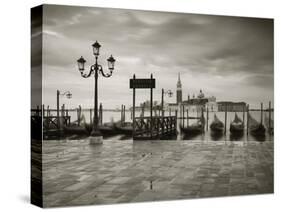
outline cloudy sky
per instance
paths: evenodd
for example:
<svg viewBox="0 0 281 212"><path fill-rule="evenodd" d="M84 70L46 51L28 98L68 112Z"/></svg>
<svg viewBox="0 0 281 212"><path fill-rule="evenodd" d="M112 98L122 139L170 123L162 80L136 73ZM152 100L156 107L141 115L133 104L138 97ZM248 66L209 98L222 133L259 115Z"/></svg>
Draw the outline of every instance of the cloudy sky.
<svg viewBox="0 0 281 212"><path fill-rule="evenodd" d="M117 59L116 66L112 78L99 77L99 101L103 102L104 108L115 108L124 103L128 106L132 105L132 92L129 88L129 79L135 74L139 78L149 77L152 72L156 79L155 100L161 100L161 88L170 89L175 93L178 72L180 73L183 87L183 99L186 99L188 94L196 96L201 88L206 96L215 96L218 101L245 101L253 107L258 106L260 102L273 101L273 21L269 19L262 19L170 13L128 10L57 6L44 6L43 27L43 96L45 104L55 108L56 98L56 90L71 91L73 98L69 100L62 98L62 102L69 107L76 107L80 104L84 107L93 106L93 94L94 78L83 79L78 70L76 61L81 55L87 60L86 71L94 61L91 45L97 40L102 46L100 52L99 62L108 72L106 60L111 54ZM149 98L149 90L137 91L137 104ZM170 102L175 102L175 94L171 99L165 98Z"/></svg>

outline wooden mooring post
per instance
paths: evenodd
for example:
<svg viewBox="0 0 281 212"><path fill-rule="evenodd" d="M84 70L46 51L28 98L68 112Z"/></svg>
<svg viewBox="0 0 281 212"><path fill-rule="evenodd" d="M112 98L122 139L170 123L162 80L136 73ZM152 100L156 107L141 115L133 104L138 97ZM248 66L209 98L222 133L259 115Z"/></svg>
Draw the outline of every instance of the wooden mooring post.
<svg viewBox="0 0 281 212"><path fill-rule="evenodd" d="M271 123L271 101L269 101L269 110L268 108L269 112L269 117L268 121L269 121L268 125L269 127L270 133L272 133L271 130L271 126L272 128Z"/></svg>
<svg viewBox="0 0 281 212"><path fill-rule="evenodd" d="M123 117L123 121L126 122L126 106L124 104Z"/></svg>
<svg viewBox="0 0 281 212"><path fill-rule="evenodd" d="M92 109L91 107L90 109L90 125L94 124L93 123Z"/></svg>
<svg viewBox="0 0 281 212"><path fill-rule="evenodd" d="M247 123L246 130L248 136L249 130L249 103L247 106Z"/></svg>
<svg viewBox="0 0 281 212"><path fill-rule="evenodd" d="M41 106L42 108L41 107L42 111L42 120L44 120L45 113L45 109L44 104Z"/></svg>
<svg viewBox="0 0 281 212"><path fill-rule="evenodd" d="M123 103L121 106L121 110L120 117L121 123L123 123Z"/></svg>
<svg viewBox="0 0 281 212"><path fill-rule="evenodd" d="M99 108L99 124L102 125L103 123L103 108L102 103L100 103Z"/></svg>
<svg viewBox="0 0 281 212"><path fill-rule="evenodd" d="M227 122L227 104L225 104L225 120L224 129L224 133L226 136Z"/></svg>
<svg viewBox="0 0 281 212"><path fill-rule="evenodd" d="M150 88L150 133L151 131L150 136L152 140L153 134L153 121L152 123L153 116L153 88ZM151 81L153 78L153 74L151 74Z"/></svg>
<svg viewBox="0 0 281 212"><path fill-rule="evenodd" d="M51 116L50 115L50 109L48 104L47 109L47 117Z"/></svg>
<svg viewBox="0 0 281 212"><path fill-rule="evenodd" d="M184 129L185 121L185 113L184 115L185 112L184 105L182 105L182 126Z"/></svg>
<svg viewBox="0 0 281 212"><path fill-rule="evenodd" d="M187 116L187 126L189 126L189 116L188 109L186 110Z"/></svg>
<svg viewBox="0 0 281 212"><path fill-rule="evenodd" d="M208 131L208 129L209 123L208 125L209 117L209 109L207 106L206 119L206 131Z"/></svg>
<svg viewBox="0 0 281 212"><path fill-rule="evenodd" d="M77 109L77 123L79 127L81 123L81 111L82 109L80 104L79 107Z"/></svg>
<svg viewBox="0 0 281 212"><path fill-rule="evenodd" d="M261 124L263 124L263 103L261 103Z"/></svg>
<svg viewBox="0 0 281 212"><path fill-rule="evenodd" d="M243 117L242 115L243 119L243 125L245 128L245 107L243 105Z"/></svg>
<svg viewBox="0 0 281 212"><path fill-rule="evenodd" d="M134 138L135 128L135 88L133 88L133 109L132 113L133 127L133 136ZM133 80L137 79L136 78L135 73L133 76Z"/></svg>

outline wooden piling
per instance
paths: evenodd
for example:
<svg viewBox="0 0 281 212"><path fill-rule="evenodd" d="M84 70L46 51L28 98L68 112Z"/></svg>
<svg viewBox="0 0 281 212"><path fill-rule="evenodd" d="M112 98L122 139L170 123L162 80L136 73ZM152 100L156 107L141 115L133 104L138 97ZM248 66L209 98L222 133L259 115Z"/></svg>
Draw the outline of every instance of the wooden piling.
<svg viewBox="0 0 281 212"><path fill-rule="evenodd" d="M125 105L122 107L124 107L123 112L123 121L126 122L126 115L125 111L126 111Z"/></svg>
<svg viewBox="0 0 281 212"><path fill-rule="evenodd" d="M90 108L90 125L92 125L93 121L92 112L92 108Z"/></svg>
<svg viewBox="0 0 281 212"><path fill-rule="evenodd" d="M261 124L263 124L263 103L261 103Z"/></svg>
<svg viewBox="0 0 281 212"><path fill-rule="evenodd" d="M135 88L133 88L133 110L132 114L133 128L133 136L134 138L135 128ZM133 78L134 80L136 78L134 73Z"/></svg>
<svg viewBox="0 0 281 212"><path fill-rule="evenodd" d="M123 122L123 103L121 106L121 115L120 113L121 117L120 118L122 124Z"/></svg>
<svg viewBox="0 0 281 212"><path fill-rule="evenodd" d="M61 123L63 127L64 126L64 122L65 118L64 120L65 113L64 115L65 111L64 110L65 106L64 103L61 107L61 116L60 123L61 121L60 125Z"/></svg>
<svg viewBox="0 0 281 212"><path fill-rule="evenodd" d="M184 105L182 105L182 124L183 128L185 124L185 118L184 109Z"/></svg>
<svg viewBox="0 0 281 212"><path fill-rule="evenodd" d="M51 116L50 115L50 109L48 104L47 109L47 117Z"/></svg>
<svg viewBox="0 0 281 212"><path fill-rule="evenodd" d="M208 128L209 124L208 126L209 116L209 108L207 107L206 121L206 131L208 131Z"/></svg>
<svg viewBox="0 0 281 212"><path fill-rule="evenodd" d="M65 105L64 103L61 107L61 116L64 117L65 115Z"/></svg>
<svg viewBox="0 0 281 212"><path fill-rule="evenodd" d="M153 136L153 121L152 123L153 115L153 111L152 113L153 107L153 88L151 88L150 91L150 104L151 102L150 107L151 105L150 110L150 117L151 121L150 128L151 133L150 134L151 140ZM151 79L153 79L153 74L151 74Z"/></svg>
<svg viewBox="0 0 281 212"><path fill-rule="evenodd" d="M59 108L60 110L59 105L59 96L60 94L58 89L57 91L57 128L60 129L60 121Z"/></svg>
<svg viewBox="0 0 281 212"><path fill-rule="evenodd" d="M271 130L271 126L272 128L271 123L271 101L269 101L269 110L268 108L269 112L269 120L268 118L269 122L268 124L269 128L269 132L272 133Z"/></svg>
<svg viewBox="0 0 281 212"><path fill-rule="evenodd" d="M249 105L247 105L247 128L246 126L247 136L249 132Z"/></svg>
<svg viewBox="0 0 281 212"><path fill-rule="evenodd" d="M103 108L102 103L100 103L99 108L99 124L102 125L103 123Z"/></svg>
<svg viewBox="0 0 281 212"><path fill-rule="evenodd" d="M169 116L171 116L171 108L169 108Z"/></svg>
<svg viewBox="0 0 281 212"><path fill-rule="evenodd" d="M67 123L68 126L70 124L70 120L69 111L70 110L66 109Z"/></svg>
<svg viewBox="0 0 281 212"><path fill-rule="evenodd" d="M44 120L45 112L45 108L43 103L42 108L42 120Z"/></svg>
<svg viewBox="0 0 281 212"><path fill-rule="evenodd" d="M202 127L203 132L205 127L204 118L204 110L202 106L201 111L201 122L202 124L203 122Z"/></svg>
<svg viewBox="0 0 281 212"><path fill-rule="evenodd" d="M225 124L224 129L224 134L226 134L227 124L227 104L225 104L225 122L224 126Z"/></svg>
<svg viewBox="0 0 281 212"><path fill-rule="evenodd" d="M245 107L243 105L243 126L245 126Z"/></svg>
<svg viewBox="0 0 281 212"><path fill-rule="evenodd" d="M189 126L189 118L188 109L186 110L187 114L187 126Z"/></svg>

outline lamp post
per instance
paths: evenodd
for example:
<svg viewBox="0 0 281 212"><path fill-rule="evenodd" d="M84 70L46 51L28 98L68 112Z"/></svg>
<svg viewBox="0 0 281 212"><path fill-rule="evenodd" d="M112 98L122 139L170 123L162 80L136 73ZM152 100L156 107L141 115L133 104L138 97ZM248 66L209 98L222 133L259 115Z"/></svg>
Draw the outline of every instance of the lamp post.
<svg viewBox="0 0 281 212"><path fill-rule="evenodd" d="M59 96L65 96L69 99L72 98L72 93L71 95L70 91L67 91L61 94L59 90L57 90L57 126L59 130L60 128L60 119L59 110L60 110L59 106L60 108L59 103Z"/></svg>
<svg viewBox="0 0 281 212"><path fill-rule="evenodd" d="M89 78L93 73L94 75L95 84L94 101L94 118L93 129L91 133L91 136L100 136L100 133L98 129L98 76L100 73L103 77L107 78L111 77L114 69L114 64L116 60L114 59L112 55L107 59L108 65L109 73L104 73L103 70L102 66L98 64L98 60L99 52L101 45L96 41L92 46L93 50L93 54L95 58L95 62L92 66L91 64L90 70L88 74L84 73L86 60L81 56L77 61L78 65L78 68L83 78Z"/></svg>

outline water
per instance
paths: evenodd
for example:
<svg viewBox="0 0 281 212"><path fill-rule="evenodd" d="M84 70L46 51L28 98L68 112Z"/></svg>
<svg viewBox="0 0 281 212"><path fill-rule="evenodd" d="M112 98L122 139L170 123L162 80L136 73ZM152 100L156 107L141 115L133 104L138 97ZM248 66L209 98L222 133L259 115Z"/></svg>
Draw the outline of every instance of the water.
<svg viewBox="0 0 281 212"><path fill-rule="evenodd" d="M192 136L185 136L179 133L179 135L173 139L182 140L190 140L213 141L257 141L255 140L262 141L267 141L265 140L273 141L273 136L266 132L265 137L253 137L249 132L249 135L246 134L246 128L244 135L238 137L234 137L230 134L229 130L230 124L233 121L235 114L234 112L227 112L227 126L226 135L212 135L210 128L209 127L207 132L205 127L205 133L200 135ZM116 122L121 119L121 111L103 111L103 123L107 123L112 121ZM214 118L215 113L219 119L224 123L225 121L225 112L209 112L209 118L208 125L210 126ZM258 111L251 111L250 113L252 117L258 121L262 120L261 119L261 113ZM125 122L132 122L132 115L130 111L125 111ZM70 111L69 114L71 117L71 123L77 120L77 111ZM87 123L90 123L90 112L81 110L83 114ZM195 117L199 115L195 112L189 112L189 116ZM237 112L238 117L242 120L243 118L243 112ZM136 111L135 117L140 117L140 111ZM150 112L146 110L144 116L150 116ZM189 125L196 122L196 120L189 120ZM245 112L245 128L246 126L247 115ZM157 115L162 114L158 111L152 115ZM165 111L165 116L169 116L169 112ZM268 112L264 111L263 114L268 116ZM274 116L274 112L272 112L272 121ZM175 112L171 112L171 115L175 115ZM204 116L206 120L206 112L204 112ZM182 121L178 118L178 124ZM265 122L265 118L263 116L263 123ZM187 123L185 119L185 127ZM179 112L178 115L179 118ZM185 115L186 118L186 112ZM207 124L207 122L204 123Z"/></svg>

